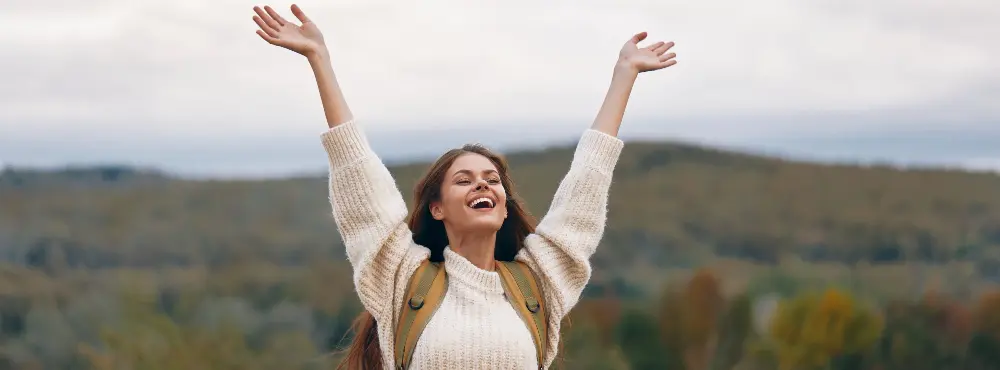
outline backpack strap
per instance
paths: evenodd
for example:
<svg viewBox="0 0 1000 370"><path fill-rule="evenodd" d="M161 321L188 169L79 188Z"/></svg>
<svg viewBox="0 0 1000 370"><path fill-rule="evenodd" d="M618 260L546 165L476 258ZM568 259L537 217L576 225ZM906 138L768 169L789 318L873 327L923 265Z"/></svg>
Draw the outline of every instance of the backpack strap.
<svg viewBox="0 0 1000 370"><path fill-rule="evenodd" d="M424 260L411 277L406 291L398 325L395 334L395 361L397 369L405 369L409 366L417 340L427 323L442 301L447 289L447 278L443 264Z"/></svg>
<svg viewBox="0 0 1000 370"><path fill-rule="evenodd" d="M536 276L525 263L518 261L497 261L497 268L502 280L505 292L511 305L519 314L531 333L536 347L536 355L539 368L543 368L543 361L547 339L547 320L544 298L539 288Z"/></svg>

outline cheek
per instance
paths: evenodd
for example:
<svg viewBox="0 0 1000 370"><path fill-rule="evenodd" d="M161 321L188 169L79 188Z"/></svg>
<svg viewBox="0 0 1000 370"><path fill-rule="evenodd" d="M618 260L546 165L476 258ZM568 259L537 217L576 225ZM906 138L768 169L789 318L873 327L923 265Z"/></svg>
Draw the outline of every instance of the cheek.
<svg viewBox="0 0 1000 370"><path fill-rule="evenodd" d="M449 210L456 211L462 210L465 206L465 194L462 190L457 187L449 187L444 195L443 199L445 208Z"/></svg>
<svg viewBox="0 0 1000 370"><path fill-rule="evenodd" d="M498 195L499 199L498 206L504 208L502 209L506 209L508 204L507 199L507 195L505 191L501 186L496 189L496 194Z"/></svg>

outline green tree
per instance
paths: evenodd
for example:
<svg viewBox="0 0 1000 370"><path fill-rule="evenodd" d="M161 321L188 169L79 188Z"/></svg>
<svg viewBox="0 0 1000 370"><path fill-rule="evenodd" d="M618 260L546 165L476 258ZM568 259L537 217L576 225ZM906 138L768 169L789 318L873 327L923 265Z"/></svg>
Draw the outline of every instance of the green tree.
<svg viewBox="0 0 1000 370"><path fill-rule="evenodd" d="M157 311L154 300L140 294L130 293L125 296L123 307L123 318L119 324L105 329L101 336L101 346L82 345L79 352L95 370L137 369L150 370L225 369L246 369L299 368L305 365L316 353L308 334L297 331L282 331L273 333L265 339L262 348L256 349L248 344L245 329L233 321L223 321L213 325L184 325Z"/></svg>
<svg viewBox="0 0 1000 370"><path fill-rule="evenodd" d="M726 370L734 368L743 358L746 346L746 342L753 330L752 304L750 298L747 294L742 294L734 299L728 306L722 317L718 330L719 339L712 357L711 370Z"/></svg>
<svg viewBox="0 0 1000 370"><path fill-rule="evenodd" d="M685 311L684 307L682 291L676 286L668 283L664 288L661 294L658 315L657 319L658 323L658 333L662 348L662 352L670 360L669 369L684 369L683 354L685 349L684 328L683 324Z"/></svg>
<svg viewBox="0 0 1000 370"><path fill-rule="evenodd" d="M967 362L966 353L971 334L971 316L968 310L956 302L932 295L918 302L891 302L886 309L885 327L879 344L878 361L886 370L903 369L921 370L954 369L963 368Z"/></svg>
<svg viewBox="0 0 1000 370"><path fill-rule="evenodd" d="M563 349L559 357L553 364L553 369L606 370L629 370L629 363L623 356L621 349L614 341L614 335L610 339L613 345L605 346L599 325L589 320L575 320L565 332L563 339Z"/></svg>
<svg viewBox="0 0 1000 370"><path fill-rule="evenodd" d="M630 309L625 312L618 327L617 340L623 354L629 363L632 369L683 369L677 366L679 359L670 353L664 353L662 344L655 323L655 318L643 311L636 309Z"/></svg>
<svg viewBox="0 0 1000 370"><path fill-rule="evenodd" d="M1000 368L1000 290L985 293L979 300L974 311L975 333L970 343L969 351L973 361L977 363L985 369L995 369Z"/></svg>

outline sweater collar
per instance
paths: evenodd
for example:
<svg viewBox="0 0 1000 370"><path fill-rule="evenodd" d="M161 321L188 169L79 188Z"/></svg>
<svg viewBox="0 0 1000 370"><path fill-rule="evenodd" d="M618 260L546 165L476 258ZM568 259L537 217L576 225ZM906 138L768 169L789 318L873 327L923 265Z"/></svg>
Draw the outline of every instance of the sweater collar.
<svg viewBox="0 0 1000 370"><path fill-rule="evenodd" d="M464 257L450 249L450 247L446 247L443 252L445 263L445 269L450 279L454 279L475 289L490 294L503 294L504 291L501 279L497 272L485 270L480 268Z"/></svg>

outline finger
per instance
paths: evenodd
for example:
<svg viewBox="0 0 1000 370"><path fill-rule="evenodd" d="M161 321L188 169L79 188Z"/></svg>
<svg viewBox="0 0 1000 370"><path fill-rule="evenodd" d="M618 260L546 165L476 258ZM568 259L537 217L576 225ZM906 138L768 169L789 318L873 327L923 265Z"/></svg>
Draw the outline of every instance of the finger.
<svg viewBox="0 0 1000 370"><path fill-rule="evenodd" d="M643 31L634 35L629 41L630 43L635 44L642 41L643 40L647 37L647 32Z"/></svg>
<svg viewBox="0 0 1000 370"><path fill-rule="evenodd" d="M676 53L668 53L670 54L662 55L659 57L659 61L662 63L672 60L676 57Z"/></svg>
<svg viewBox="0 0 1000 370"><path fill-rule="evenodd" d="M284 26L288 24L288 22L282 17L272 8L269 6L265 6L264 9L268 15L274 19L278 24L280 26Z"/></svg>
<svg viewBox="0 0 1000 370"><path fill-rule="evenodd" d="M305 23L310 22L310 20L309 19L297 4L292 4L291 6L291 10L293 14L298 20L304 24Z"/></svg>
<svg viewBox="0 0 1000 370"><path fill-rule="evenodd" d="M260 17L254 15L253 19L257 24L259 26L260 30L264 32L269 36L274 38L278 37L277 31L271 27L266 24Z"/></svg>
<svg viewBox="0 0 1000 370"><path fill-rule="evenodd" d="M280 30L280 25L259 7L255 5L254 10L257 14L263 21L266 26L271 28L275 31Z"/></svg>
<svg viewBox="0 0 1000 370"><path fill-rule="evenodd" d="M662 43L656 48L651 50L657 55L661 55L663 54L674 46L674 42L670 42L666 43Z"/></svg>
<svg viewBox="0 0 1000 370"><path fill-rule="evenodd" d="M263 31L261 30L257 30L256 33L263 39L267 42L273 45L278 45L278 39L275 38L268 35Z"/></svg>
<svg viewBox="0 0 1000 370"><path fill-rule="evenodd" d="M660 63L661 67L659 68L666 68L676 64L678 62L674 59L671 59Z"/></svg>
<svg viewBox="0 0 1000 370"><path fill-rule="evenodd" d="M656 48L662 47L661 46L665 43L661 41L656 43L655 43L646 47L648 50L655 52Z"/></svg>

